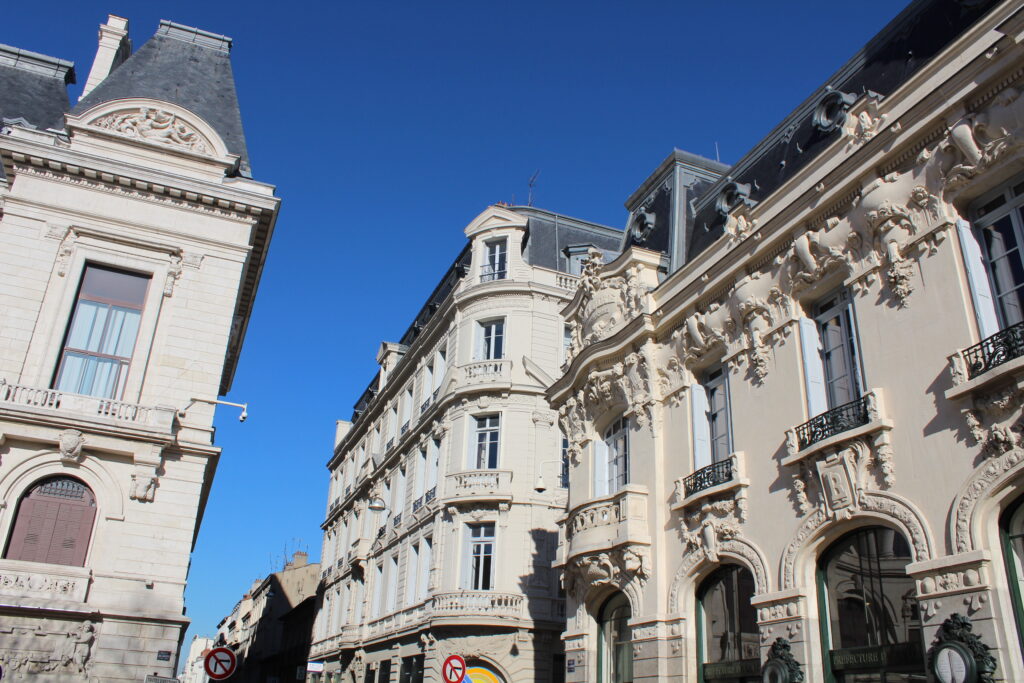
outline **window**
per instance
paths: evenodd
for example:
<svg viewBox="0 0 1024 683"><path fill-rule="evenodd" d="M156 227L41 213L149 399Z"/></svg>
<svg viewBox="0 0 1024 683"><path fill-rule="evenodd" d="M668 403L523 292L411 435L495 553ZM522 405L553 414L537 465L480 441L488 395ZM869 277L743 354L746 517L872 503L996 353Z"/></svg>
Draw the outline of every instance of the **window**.
<svg viewBox="0 0 1024 683"><path fill-rule="evenodd" d="M814 319L800 318L800 329L809 416L814 416L860 398L862 387L852 305L846 292L842 291L820 302L814 311Z"/></svg>
<svg viewBox="0 0 1024 683"><path fill-rule="evenodd" d="M398 594L397 585L399 577L398 568L398 557L395 553L389 559L387 571L387 582L388 584L386 594L386 613L391 613L395 611L397 604L397 600Z"/></svg>
<svg viewBox="0 0 1024 683"><path fill-rule="evenodd" d="M716 680L728 673L741 673L735 680L739 683L756 683L761 681L760 668L760 633L756 620L755 610L751 603L755 590L753 576L747 569L734 565L726 565L707 578L698 590L697 639L698 656L704 680Z"/></svg>
<svg viewBox="0 0 1024 683"><path fill-rule="evenodd" d="M1024 647L1024 601L1022 597L1024 593L1024 504L1021 499L1011 505L1001 517L1000 524L1000 532L1004 555L1004 560L1008 578L1008 586L1013 605L1019 643Z"/></svg>
<svg viewBox="0 0 1024 683"><path fill-rule="evenodd" d="M693 431L694 471L728 459L732 451L730 414L727 375L724 369L720 367L707 372L704 376L702 383L691 386L691 406Z"/></svg>
<svg viewBox="0 0 1024 683"><path fill-rule="evenodd" d="M371 610L371 618L378 618L381 614L383 606L382 602L383 598L384 580L384 566L382 561L376 565L375 569L373 593L373 600Z"/></svg>
<svg viewBox="0 0 1024 683"><path fill-rule="evenodd" d="M479 322L477 353L477 360L496 360L504 358L504 319L484 321Z"/></svg>
<svg viewBox="0 0 1024 683"><path fill-rule="evenodd" d="M629 423L627 418L621 417L612 424L605 432L604 445L607 452L607 493L614 493L629 483L629 441L628 437Z"/></svg>
<svg viewBox="0 0 1024 683"><path fill-rule="evenodd" d="M430 502L425 498L432 497L436 490L441 444L440 440L433 439L428 442L428 450L429 448L425 481L425 486L426 490L424 503Z"/></svg>
<svg viewBox="0 0 1024 683"><path fill-rule="evenodd" d="M1002 188L995 196L985 197L972 211L977 239L981 249L981 257L990 287L986 293L988 307L993 304L1000 329L1024 321L1024 241L1024 182L1018 182L1015 186ZM969 271L972 265L970 259L966 259ZM965 256L970 255L966 249Z"/></svg>
<svg viewBox="0 0 1024 683"><path fill-rule="evenodd" d="M485 261L482 267L481 274L481 281L484 282L505 279L507 275L507 241L503 239L490 241L485 243Z"/></svg>
<svg viewBox="0 0 1024 683"><path fill-rule="evenodd" d="M419 559L419 544L415 543L410 545L406 563L406 569L404 573L406 584L405 604L410 605L414 604L418 595L417 588L417 581L419 577L418 567Z"/></svg>
<svg viewBox="0 0 1024 683"><path fill-rule="evenodd" d="M485 591L493 588L495 529L494 523L467 525L469 546L467 554L469 561L467 588L471 590Z"/></svg>
<svg viewBox="0 0 1024 683"><path fill-rule="evenodd" d="M571 346L572 346L572 329L571 325L567 324L563 325L562 338L562 352L561 359L563 363L569 358Z"/></svg>
<svg viewBox="0 0 1024 683"><path fill-rule="evenodd" d="M53 477L37 483L23 496L18 505L12 532L4 555L6 559L74 566L84 566L96 512L95 497L90 489L78 480L67 477Z"/></svg>
<svg viewBox="0 0 1024 683"><path fill-rule="evenodd" d="M593 248L593 245L587 244L567 247L564 251L566 258L566 264L568 273L572 275L580 275L582 271L583 262L588 258L589 250Z"/></svg>
<svg viewBox="0 0 1024 683"><path fill-rule="evenodd" d="M499 416L476 417L475 446L475 461L473 465L476 469L496 469L498 464L499 438L500 434Z"/></svg>
<svg viewBox="0 0 1024 683"><path fill-rule="evenodd" d="M560 470L559 477L559 487L564 489L569 487L569 469L570 465L569 454L569 440L563 433L561 436Z"/></svg>
<svg viewBox="0 0 1024 683"><path fill-rule="evenodd" d="M420 562L419 567L420 575L418 587L418 596L420 600L426 599L429 593L429 588L432 559L432 537L425 537L422 541L420 547Z"/></svg>
<svg viewBox="0 0 1024 683"><path fill-rule="evenodd" d="M425 654L407 656L402 658L401 663L399 683L421 683L424 679L424 666Z"/></svg>
<svg viewBox="0 0 1024 683"><path fill-rule="evenodd" d="M61 391L113 399L121 398L137 336L144 302L149 283L149 277L88 265L85 269L65 341L55 385Z"/></svg>
<svg viewBox="0 0 1024 683"><path fill-rule="evenodd" d="M896 682L924 679L925 671L921 621L915 583L906 573L906 567L912 560L909 544L899 532L884 527L873 527L852 532L838 541L824 554L818 570L822 639L830 651L824 658L827 679L840 683L867 681Z"/></svg>
<svg viewBox="0 0 1024 683"><path fill-rule="evenodd" d="M629 624L631 617L631 607L624 593L615 593L602 607L598 616L598 682L603 683L633 683L633 660L631 628Z"/></svg>

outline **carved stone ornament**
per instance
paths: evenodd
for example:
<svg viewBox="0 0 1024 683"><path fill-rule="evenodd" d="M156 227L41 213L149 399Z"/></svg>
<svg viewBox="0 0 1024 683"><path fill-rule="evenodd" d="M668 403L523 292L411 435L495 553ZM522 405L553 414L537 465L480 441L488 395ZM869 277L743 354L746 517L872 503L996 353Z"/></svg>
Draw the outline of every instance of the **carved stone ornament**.
<svg viewBox="0 0 1024 683"><path fill-rule="evenodd" d="M1019 444L984 461L967 480L954 502L954 514L951 519L952 533L958 554L979 548L976 528L979 503L988 500L994 491L1001 489L1007 482L1019 478L1024 470L1024 449ZM1019 433L1014 432L1014 437L1019 439Z"/></svg>
<svg viewBox="0 0 1024 683"><path fill-rule="evenodd" d="M583 264L579 287L583 296L578 321L574 319L569 349L567 353L569 361L585 347L611 335L625 323L633 319L643 311L647 290L642 277L642 266L635 264L629 267L624 274L611 277L602 277L603 255L599 250L592 249Z"/></svg>
<svg viewBox="0 0 1024 683"><path fill-rule="evenodd" d="M144 471L140 470L131 475L131 482L129 488L129 498L141 502L153 502L155 498L155 492L159 485L159 478L154 471Z"/></svg>
<svg viewBox="0 0 1024 683"><path fill-rule="evenodd" d="M29 680L34 677L44 675L68 677L68 680L87 680L91 669L93 649L98 629L90 620L73 625L64 622L55 624L49 619L25 619L7 618L0 626L0 663L4 672L14 674L18 680Z"/></svg>
<svg viewBox="0 0 1024 683"><path fill-rule="evenodd" d="M757 219L750 219L742 213L736 212L728 214L723 229L731 242L738 242L743 240L756 230L758 223Z"/></svg>
<svg viewBox="0 0 1024 683"><path fill-rule="evenodd" d="M762 676L764 681L771 683L801 683L805 680L803 670L792 654L790 642L786 638L778 637L771 645L765 662L762 668Z"/></svg>
<svg viewBox="0 0 1024 683"><path fill-rule="evenodd" d="M981 446L983 454L989 457L998 456L1012 449L1022 446L1022 432L1024 432L1024 420L1019 409L1024 405L1024 391L1017 384L1010 384L986 393L974 395L970 408L963 412L970 433L976 444Z"/></svg>
<svg viewBox="0 0 1024 683"><path fill-rule="evenodd" d="M794 475L792 491L799 514L806 515L817 504L823 505L831 519L848 519L858 511L865 490L871 488L873 480L876 486L891 488L895 482L894 460L889 429L880 429L874 434L841 442L823 450L818 454L799 462L799 468ZM794 430L788 430L787 435L787 455L792 457L799 453ZM869 404L869 419L876 422L879 418L877 412L872 416ZM817 477L810 477L811 461ZM817 500L812 502L811 495L817 490Z"/></svg>
<svg viewBox="0 0 1024 683"><path fill-rule="evenodd" d="M944 680L973 681L980 683L994 683L997 661L980 637L972 632L973 627L968 617L954 613L942 623L928 652L929 669L937 675L941 672L950 670L961 675L958 679L951 677ZM976 678L968 674L973 673Z"/></svg>
<svg viewBox="0 0 1024 683"><path fill-rule="evenodd" d="M888 115L879 113L879 104L882 97L876 93L869 92L865 98L856 106L851 109L842 127L842 135L848 138L848 148L865 143L875 137L887 124Z"/></svg>
<svg viewBox="0 0 1024 683"><path fill-rule="evenodd" d="M213 145L191 125L174 114L154 108L143 107L137 110L114 112L93 121L90 125L107 130L122 136L182 149L199 154L206 155L213 154Z"/></svg>
<svg viewBox="0 0 1024 683"><path fill-rule="evenodd" d="M85 443L85 439L83 433L74 429L68 429L61 432L58 436L58 445L61 461L66 464L72 464L81 462L83 458L83 447Z"/></svg>
<svg viewBox="0 0 1024 683"><path fill-rule="evenodd" d="M650 558L648 549L643 546L628 545L613 550L575 557L566 564L563 574L563 586L567 593L574 596L578 605L583 605L590 591L595 587L612 586L628 594L633 605L638 605L642 589L650 575Z"/></svg>

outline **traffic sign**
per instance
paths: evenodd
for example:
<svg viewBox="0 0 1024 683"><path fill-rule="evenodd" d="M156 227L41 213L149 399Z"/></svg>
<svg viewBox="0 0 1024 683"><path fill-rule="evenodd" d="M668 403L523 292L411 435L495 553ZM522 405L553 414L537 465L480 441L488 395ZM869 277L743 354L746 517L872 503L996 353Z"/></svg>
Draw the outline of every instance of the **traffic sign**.
<svg viewBox="0 0 1024 683"><path fill-rule="evenodd" d="M207 675L213 680L223 680L229 678L234 672L236 668L237 662L234 652L227 648L223 647L218 647L210 650L204 659L204 668Z"/></svg>
<svg viewBox="0 0 1024 683"><path fill-rule="evenodd" d="M442 677L446 683L461 683L466 673L466 663L463 657L456 655L451 655L445 659L442 668Z"/></svg>

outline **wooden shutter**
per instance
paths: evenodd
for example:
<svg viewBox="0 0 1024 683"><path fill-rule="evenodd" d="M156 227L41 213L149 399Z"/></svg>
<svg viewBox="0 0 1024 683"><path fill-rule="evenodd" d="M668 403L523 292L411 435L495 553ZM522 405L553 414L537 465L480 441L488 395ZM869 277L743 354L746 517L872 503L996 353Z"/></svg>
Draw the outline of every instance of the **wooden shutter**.
<svg viewBox="0 0 1024 683"><path fill-rule="evenodd" d="M75 566L84 566L96 510L94 497L88 487L73 479L61 477L47 480L36 485L24 496L18 508L17 517L5 557L9 559Z"/></svg>

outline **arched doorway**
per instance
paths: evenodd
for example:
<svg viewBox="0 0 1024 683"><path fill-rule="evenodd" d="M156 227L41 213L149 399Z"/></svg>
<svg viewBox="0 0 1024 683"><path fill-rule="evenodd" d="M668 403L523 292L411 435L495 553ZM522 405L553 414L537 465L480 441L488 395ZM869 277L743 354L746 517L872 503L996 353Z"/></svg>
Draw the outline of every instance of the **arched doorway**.
<svg viewBox="0 0 1024 683"><path fill-rule="evenodd" d="M505 683L505 678L492 666L481 660L471 659L467 661L466 678L473 683Z"/></svg>
<svg viewBox="0 0 1024 683"><path fill-rule="evenodd" d="M1000 531L1009 587L1012 600L1018 639L1020 647L1024 652L1024 498L1021 498L1008 508L1000 518Z"/></svg>
<svg viewBox="0 0 1024 683"><path fill-rule="evenodd" d="M754 578L750 571L737 565L726 565L717 570L703 581L697 591L697 630L698 682L755 683L760 680L760 637L755 610L751 603L755 590Z"/></svg>
<svg viewBox="0 0 1024 683"><path fill-rule="evenodd" d="M598 683L633 683L633 660L631 627L629 623L632 617L631 609L627 596L622 593L616 593L605 602L598 614Z"/></svg>
<svg viewBox="0 0 1024 683"><path fill-rule="evenodd" d="M819 608L826 683L908 683L926 680L920 615L914 581L906 573L906 567L912 560L911 549L903 535L896 531L882 527L870 527L851 532L831 545L822 556L818 569Z"/></svg>
<svg viewBox="0 0 1024 683"><path fill-rule="evenodd" d="M6 559L75 566L84 566L96 512L95 496L87 486L75 478L57 476L36 483L24 494L19 502L16 515L4 554Z"/></svg>

